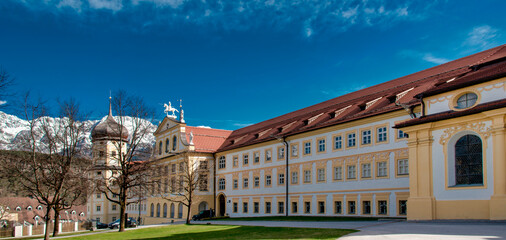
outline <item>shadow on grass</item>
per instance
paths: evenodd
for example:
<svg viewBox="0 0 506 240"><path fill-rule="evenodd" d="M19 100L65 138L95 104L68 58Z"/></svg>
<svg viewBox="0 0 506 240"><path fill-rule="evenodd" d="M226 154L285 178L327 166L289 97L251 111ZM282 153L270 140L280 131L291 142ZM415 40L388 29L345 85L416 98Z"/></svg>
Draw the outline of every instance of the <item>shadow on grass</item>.
<svg viewBox="0 0 506 240"><path fill-rule="evenodd" d="M193 239L197 240L208 239L335 239L350 233L357 232L356 230L346 229L326 229L304 228L269 227L247 226L224 226L226 229L212 229L196 232L191 232L170 234L170 236L149 238L136 238L139 239L149 240L160 239Z"/></svg>
<svg viewBox="0 0 506 240"><path fill-rule="evenodd" d="M244 217L228 218L224 218L208 219L214 221L312 221L319 222L317 221L328 222L352 221L376 221L381 218L373 217L329 217L299 216L274 216L270 217ZM388 218L393 220L396 219L403 219L401 218Z"/></svg>

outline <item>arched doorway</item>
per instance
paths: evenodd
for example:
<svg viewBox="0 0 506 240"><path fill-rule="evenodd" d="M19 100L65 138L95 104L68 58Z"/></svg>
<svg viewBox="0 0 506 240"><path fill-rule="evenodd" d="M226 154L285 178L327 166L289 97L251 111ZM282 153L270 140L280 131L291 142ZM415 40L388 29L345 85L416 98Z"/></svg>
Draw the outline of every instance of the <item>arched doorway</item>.
<svg viewBox="0 0 506 240"><path fill-rule="evenodd" d="M225 216L226 208L226 199L224 195L225 194L220 194L218 198L219 208L219 213L218 211L219 216Z"/></svg>
<svg viewBox="0 0 506 240"><path fill-rule="evenodd" d="M204 201L200 203L198 207L198 211L201 212L199 211L207 210L208 208L208 203Z"/></svg>

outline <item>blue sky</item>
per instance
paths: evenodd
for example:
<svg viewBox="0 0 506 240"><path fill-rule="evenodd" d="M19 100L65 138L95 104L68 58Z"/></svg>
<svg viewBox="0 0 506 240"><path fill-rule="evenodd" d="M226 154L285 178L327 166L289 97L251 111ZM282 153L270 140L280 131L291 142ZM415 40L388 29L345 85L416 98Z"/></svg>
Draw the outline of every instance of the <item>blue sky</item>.
<svg viewBox="0 0 506 240"><path fill-rule="evenodd" d="M203 125L223 129L236 129L305 107L360 89L425 69L439 64L506 43L506 20L504 16L505 0L470 1L412 1L372 0L350 1L259 0L255 1L167 0L0 0L0 65L16 79L16 84L10 91L21 92L28 90L45 99L56 109L56 99L76 98L85 112L91 112L91 118L98 119L106 114L109 92L121 89L144 98L148 105L157 110L157 118L163 119L163 103L182 99L187 123L194 126ZM6 112L16 114L15 109L7 108ZM12 103L14 99L0 99Z"/></svg>

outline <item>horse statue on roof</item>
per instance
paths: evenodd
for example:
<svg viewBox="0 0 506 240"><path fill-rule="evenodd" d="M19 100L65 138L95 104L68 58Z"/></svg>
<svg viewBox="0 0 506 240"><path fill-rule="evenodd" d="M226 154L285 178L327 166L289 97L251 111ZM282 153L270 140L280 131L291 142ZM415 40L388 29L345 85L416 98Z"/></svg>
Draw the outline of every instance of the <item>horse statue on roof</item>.
<svg viewBox="0 0 506 240"><path fill-rule="evenodd" d="M166 104L164 104L164 105L165 110L164 111L167 115L167 117L172 118L177 118L175 114L175 112L179 112L179 111L171 106L171 102L169 101L168 105ZM172 112L172 115L169 115L169 112Z"/></svg>

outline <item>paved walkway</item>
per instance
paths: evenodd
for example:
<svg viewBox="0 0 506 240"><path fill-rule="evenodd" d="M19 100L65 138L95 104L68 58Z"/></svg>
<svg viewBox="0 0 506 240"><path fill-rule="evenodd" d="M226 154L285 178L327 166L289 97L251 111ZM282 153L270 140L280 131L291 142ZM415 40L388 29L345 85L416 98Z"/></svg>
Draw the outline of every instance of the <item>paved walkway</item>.
<svg viewBox="0 0 506 240"><path fill-rule="evenodd" d="M339 240L410 240L429 239L434 240L461 239L465 240L492 239L506 239L506 223L502 222L417 222L395 221L366 221L344 222L306 222L272 221L201 221L193 223L206 224L242 225L253 226L290 227L336 228L361 230L359 232L347 235Z"/></svg>

